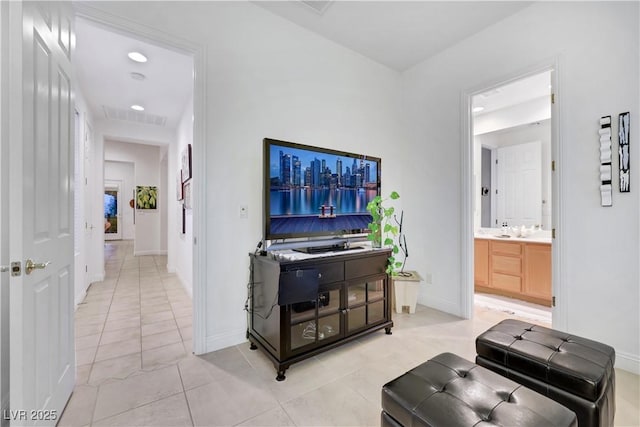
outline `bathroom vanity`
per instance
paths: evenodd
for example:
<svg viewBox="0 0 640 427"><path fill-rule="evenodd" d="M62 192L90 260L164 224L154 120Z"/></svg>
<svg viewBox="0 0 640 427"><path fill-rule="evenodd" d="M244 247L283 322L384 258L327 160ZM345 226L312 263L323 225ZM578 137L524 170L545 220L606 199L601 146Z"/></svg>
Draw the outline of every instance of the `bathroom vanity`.
<svg viewBox="0 0 640 427"><path fill-rule="evenodd" d="M551 262L551 239L546 237L535 237L519 238L515 237L503 238L496 235L476 234L474 244L475 264L474 268L475 276L475 291L480 292L502 295L551 307L552 298L551 279L552 275Z"/></svg>

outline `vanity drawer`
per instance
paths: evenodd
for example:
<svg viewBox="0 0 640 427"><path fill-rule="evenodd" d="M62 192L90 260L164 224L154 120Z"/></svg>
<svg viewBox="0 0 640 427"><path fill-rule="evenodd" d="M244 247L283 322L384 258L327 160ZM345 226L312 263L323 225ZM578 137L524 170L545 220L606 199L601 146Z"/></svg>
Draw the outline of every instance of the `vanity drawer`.
<svg viewBox="0 0 640 427"><path fill-rule="evenodd" d="M498 271L504 273L516 275L521 275L522 271L522 261L520 257L507 256L499 255L494 255L491 257L492 261L492 267L493 271Z"/></svg>
<svg viewBox="0 0 640 427"><path fill-rule="evenodd" d="M492 273L492 287L503 290L507 291L516 292L521 292L521 277L498 273Z"/></svg>
<svg viewBox="0 0 640 427"><path fill-rule="evenodd" d="M497 253L514 255L519 256L522 254L522 244L515 242L503 242L491 241L491 249L493 253Z"/></svg>

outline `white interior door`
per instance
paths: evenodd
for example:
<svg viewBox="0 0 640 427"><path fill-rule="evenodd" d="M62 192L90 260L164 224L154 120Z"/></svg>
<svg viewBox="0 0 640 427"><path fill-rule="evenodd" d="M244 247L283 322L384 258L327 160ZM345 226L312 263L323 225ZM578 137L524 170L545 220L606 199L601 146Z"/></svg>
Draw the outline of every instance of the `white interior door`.
<svg viewBox="0 0 640 427"><path fill-rule="evenodd" d="M105 240L122 240L122 228L123 224L122 217L122 199L121 190L122 186L120 182L110 181L105 181L104 198L104 207L105 225L104 236Z"/></svg>
<svg viewBox="0 0 640 427"><path fill-rule="evenodd" d="M66 2L11 2L10 22L12 27L10 80L12 109L10 154L11 162L10 256L12 261L21 261L21 275L10 278L10 417L13 425L55 425L74 387L75 367L73 313L73 253L73 148L74 116L71 61L73 36L71 3ZM33 260L35 268L31 269L27 260Z"/></svg>
<svg viewBox="0 0 640 427"><path fill-rule="evenodd" d="M506 222L508 226L532 225L541 224L542 211L541 166L541 144L539 140L534 142L499 148L497 152L498 161L497 166L497 189L496 202L498 226Z"/></svg>

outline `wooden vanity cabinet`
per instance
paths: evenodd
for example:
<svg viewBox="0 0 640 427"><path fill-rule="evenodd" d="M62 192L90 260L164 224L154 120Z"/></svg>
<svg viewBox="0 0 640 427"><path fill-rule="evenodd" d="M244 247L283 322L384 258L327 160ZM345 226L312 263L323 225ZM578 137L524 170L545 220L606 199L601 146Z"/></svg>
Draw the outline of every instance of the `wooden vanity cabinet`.
<svg viewBox="0 0 640 427"><path fill-rule="evenodd" d="M514 241L501 241L489 239L475 239L474 245L475 251L475 278L474 282L476 291L502 295L543 305L551 306L551 244Z"/></svg>
<svg viewBox="0 0 640 427"><path fill-rule="evenodd" d="M524 293L533 298L539 298L550 303L552 298L552 269L551 271L552 263L551 245L547 244L532 244L525 244L525 275L526 279Z"/></svg>
<svg viewBox="0 0 640 427"><path fill-rule="evenodd" d="M475 239L474 244L474 255L475 259L474 266L474 270L475 284L482 286L489 286L489 240L483 239Z"/></svg>

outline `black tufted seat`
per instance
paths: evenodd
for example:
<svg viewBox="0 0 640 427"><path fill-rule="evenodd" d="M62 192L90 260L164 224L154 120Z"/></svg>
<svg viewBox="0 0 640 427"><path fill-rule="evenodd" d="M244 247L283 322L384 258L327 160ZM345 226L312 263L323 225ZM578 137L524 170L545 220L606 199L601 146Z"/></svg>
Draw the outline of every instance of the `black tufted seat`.
<svg viewBox="0 0 640 427"><path fill-rule="evenodd" d="M613 348L604 344L551 329L516 320L508 319L497 324L476 338L477 363L545 395L568 407L576 413L580 427L613 426L615 411L615 352Z"/></svg>
<svg viewBox="0 0 640 427"><path fill-rule="evenodd" d="M572 411L544 396L451 353L443 353L422 364L384 385L382 391L382 410L381 420L382 426L522 426L577 426L576 416Z"/></svg>

